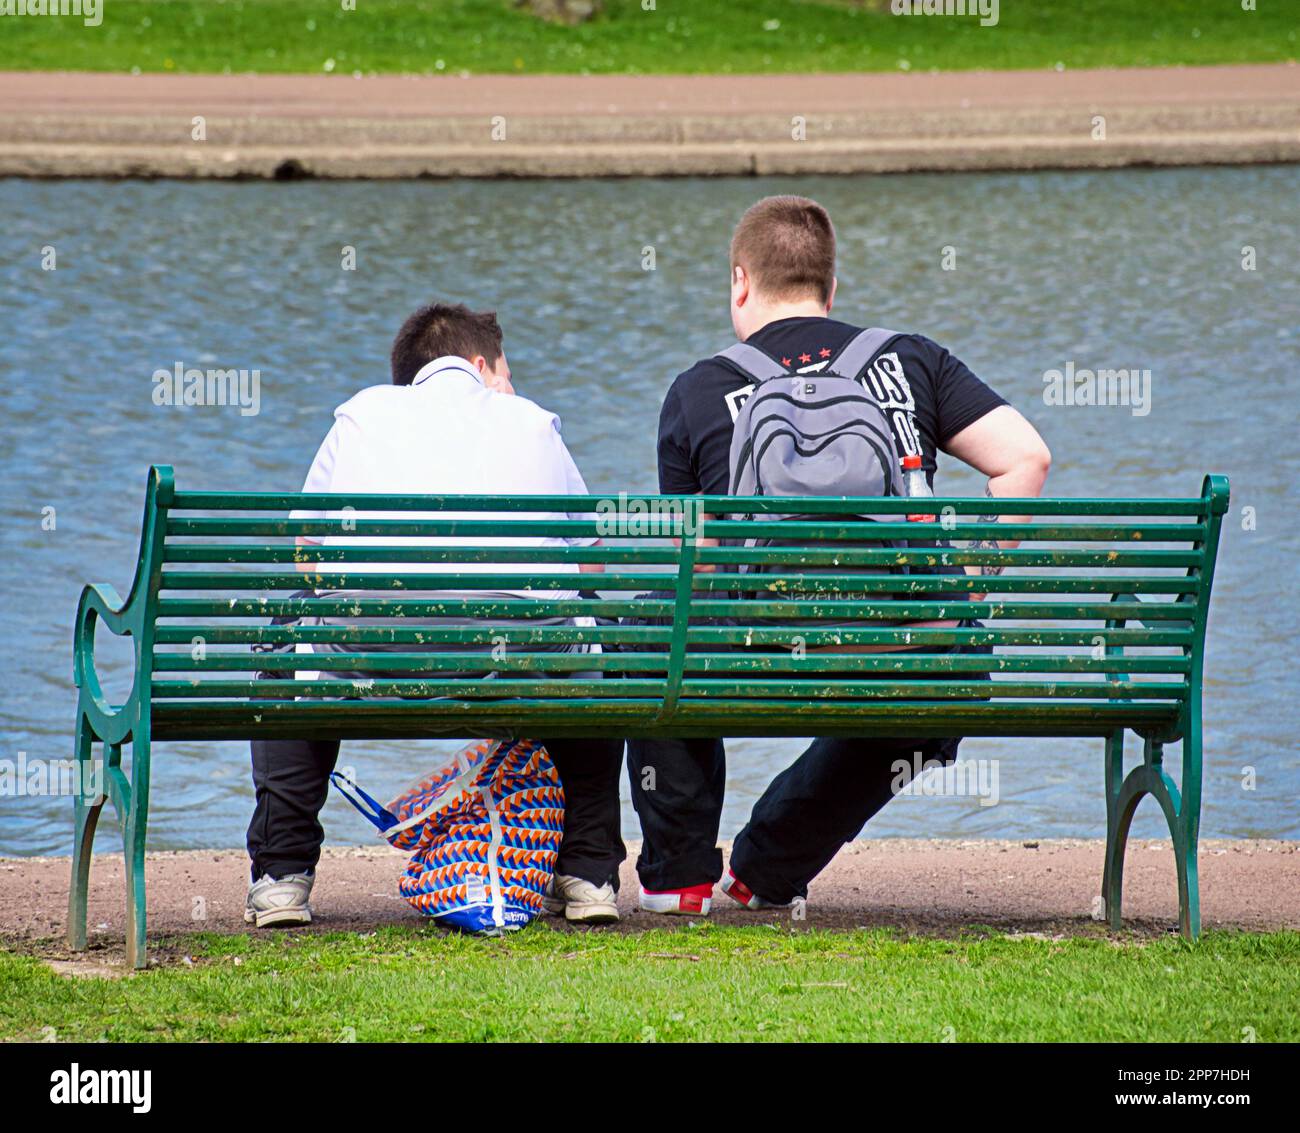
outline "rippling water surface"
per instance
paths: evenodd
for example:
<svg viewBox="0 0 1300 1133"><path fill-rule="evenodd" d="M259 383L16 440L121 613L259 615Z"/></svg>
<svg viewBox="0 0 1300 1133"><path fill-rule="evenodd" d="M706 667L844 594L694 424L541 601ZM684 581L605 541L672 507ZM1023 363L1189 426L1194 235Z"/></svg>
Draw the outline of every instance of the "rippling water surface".
<svg viewBox="0 0 1300 1133"><path fill-rule="evenodd" d="M0 182L0 483L4 521L0 531L0 760L69 756L74 705L69 639L78 588L91 579L126 589L134 570L144 473L150 462L173 464L184 488L297 489L336 406L358 388L387 380L386 349L406 312L437 295L499 308L518 389L561 414L567 439L594 492L653 489L657 406L674 373L727 343L726 240L736 217L758 194L799 191L822 199L837 220L841 256L838 313L849 320L918 330L946 344L1040 425L1056 457L1049 490L1066 495L1195 495L1207 470L1229 474L1235 499L1220 558L1208 656L1204 836L1300 836L1300 761L1296 753L1296 502L1300 279L1295 238L1300 169L1262 168L825 179L287 184ZM1105 832L1100 743L1054 740L970 740L965 755L999 759L999 806L979 807L972 799L898 799L869 826L868 835L1097 836ZM179 742L156 749L150 842L154 849L240 845L251 802L244 746ZM260 369L260 413L155 407L151 374L176 364ZM1066 364L1152 370L1152 409L1044 407L1042 374ZM71 840L69 799L0 797L0 854L66 853ZM724 835L736 832L765 782L799 750L796 741L735 741ZM380 793L413 779L427 762L428 744L356 743L344 755ZM341 799L331 799L324 818L332 841L369 841L370 829ZM979 479L949 463L940 470L941 491L978 494ZM1145 803L1135 830L1145 836L1164 832L1155 804ZM121 652L108 656L108 686L126 684ZM356 248L356 272L340 270L342 247ZM939 268L944 247L956 249L956 271ZM57 271L41 270L44 247L55 249ZM656 271L641 270L645 246L655 247ZM1242 270L1244 247L1255 248L1257 271ZM1254 530L1243 528L1242 506L1253 508Z"/></svg>

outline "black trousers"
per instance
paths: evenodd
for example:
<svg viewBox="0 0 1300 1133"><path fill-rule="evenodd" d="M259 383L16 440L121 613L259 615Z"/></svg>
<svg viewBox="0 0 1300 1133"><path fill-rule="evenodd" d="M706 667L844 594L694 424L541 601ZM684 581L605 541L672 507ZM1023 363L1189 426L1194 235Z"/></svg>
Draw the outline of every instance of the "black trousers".
<svg viewBox="0 0 1300 1133"><path fill-rule="evenodd" d="M337 740L252 741L252 769L255 792L255 810L246 836L254 881L265 873L275 877L315 869L325 834L318 817L328 795L330 772L334 769L341 746ZM617 889L619 865L626 856L621 834L618 780L622 762L623 740L542 740L556 765L565 791L565 830L555 871L599 884L612 883Z"/></svg>
<svg viewBox="0 0 1300 1133"><path fill-rule="evenodd" d="M910 781L917 753L922 763L955 761L960 739L822 738L814 740L797 760L774 778L752 809L750 819L734 841L731 862L733 871L758 896L780 904L807 894L808 885L844 845ZM627 756L632 802L642 824L643 844L636 868L645 889L660 891L716 882L722 874L722 854L717 844L726 780L725 744L719 739L627 741ZM942 678L975 681L989 680L986 673L965 673ZM988 646L953 648L952 653L990 653ZM962 627L977 628L980 623L963 620Z"/></svg>
<svg viewBox="0 0 1300 1133"><path fill-rule="evenodd" d="M808 884L912 776L913 754L919 752L923 762L952 762L959 743L957 739L915 740L900 738L818 738L768 785L734 843L730 866L752 891L767 900L782 903L807 894ZM722 875L722 854L717 844L726 777L725 747L722 740L628 740L627 758L633 803L642 824L643 844L636 868L646 890L658 891L716 882Z"/></svg>

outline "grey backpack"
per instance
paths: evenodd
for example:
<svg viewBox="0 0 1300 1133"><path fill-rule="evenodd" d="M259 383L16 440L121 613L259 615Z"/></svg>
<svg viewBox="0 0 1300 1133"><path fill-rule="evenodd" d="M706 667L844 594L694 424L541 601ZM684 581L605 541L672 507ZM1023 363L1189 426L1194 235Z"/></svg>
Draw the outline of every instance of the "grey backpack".
<svg viewBox="0 0 1300 1133"><path fill-rule="evenodd" d="M741 496L902 496L902 475L891 428L879 404L858 381L887 343L899 333L872 327L856 334L820 372L796 374L757 348L741 342L715 356L752 379L756 387L736 417L731 444L729 494Z"/></svg>
<svg viewBox="0 0 1300 1133"><path fill-rule="evenodd" d="M762 351L741 342L716 356L751 379L756 387L736 417L731 445L729 494L736 496L841 496L886 497L903 495L902 474L892 432L881 406L857 380L898 332L871 327L856 334L820 372L795 374ZM801 594L791 591L787 595L869 603L871 593L816 590ZM837 542L831 546L901 547L907 544L896 540ZM762 624L827 625L827 620L758 619ZM803 572L808 578L837 571L835 567L808 567ZM785 545L781 539L746 540L746 546ZM763 566L748 566L741 571L767 573ZM798 513L771 516L773 519L799 519ZM907 568L884 567L884 573L903 573ZM890 520L897 516L865 515L867 519ZM851 616L837 624L857 625ZM806 548L819 545L815 540L801 542ZM892 625L893 621L875 621L874 626Z"/></svg>

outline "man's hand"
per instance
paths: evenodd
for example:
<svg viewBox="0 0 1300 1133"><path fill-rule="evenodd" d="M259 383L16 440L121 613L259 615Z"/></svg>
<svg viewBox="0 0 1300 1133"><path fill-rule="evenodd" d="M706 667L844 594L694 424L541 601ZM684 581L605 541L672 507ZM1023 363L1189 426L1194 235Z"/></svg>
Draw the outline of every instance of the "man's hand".
<svg viewBox="0 0 1300 1133"><path fill-rule="evenodd" d="M718 537L696 535L696 548L716 548L722 544ZM693 569L695 573L712 573L718 570L717 564L696 562ZM700 523L723 518L722 516L705 514L701 513L698 517ZM680 546L681 540L675 538L674 543Z"/></svg>
<svg viewBox="0 0 1300 1133"><path fill-rule="evenodd" d="M1018 411L1009 406L999 406L951 438L944 450L989 477L986 493L989 497L1036 497L1040 494L1051 464L1051 454L1038 432ZM968 549L1012 548L1018 545L1018 540L979 539L972 542ZM1003 566L966 566L966 573L973 575L996 576L1002 572ZM979 516L980 522L1024 523L1032 516ZM972 599L981 600L985 594L971 594Z"/></svg>
<svg viewBox="0 0 1300 1133"><path fill-rule="evenodd" d="M579 564L579 572L584 574L589 573L604 573L606 570L606 564L602 562L584 562ZM604 545L604 541L599 539L589 546L596 547Z"/></svg>
<svg viewBox="0 0 1300 1133"><path fill-rule="evenodd" d="M300 559L295 559L295 570L300 573L309 574L317 573L320 565L317 561L304 561ZM296 552L306 548L320 546L316 541L299 536L294 539Z"/></svg>

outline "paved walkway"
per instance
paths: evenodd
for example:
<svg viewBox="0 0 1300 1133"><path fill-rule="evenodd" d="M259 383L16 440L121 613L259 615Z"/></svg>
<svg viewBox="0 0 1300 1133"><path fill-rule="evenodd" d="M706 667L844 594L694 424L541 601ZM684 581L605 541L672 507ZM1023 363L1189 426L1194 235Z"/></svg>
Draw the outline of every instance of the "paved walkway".
<svg viewBox="0 0 1300 1133"><path fill-rule="evenodd" d="M1055 934L1105 934L1105 927L1094 919L1103 858L1101 841L1065 840L1022 842L883 839L856 842L845 848L812 886L802 927L888 926L909 932L952 935L971 925L991 925L1003 930ZM1212 840L1201 845L1202 908L1205 928L1300 929L1300 842ZM196 931L246 932L242 915L248 864L243 852L227 850L153 854L147 862L150 937L179 936ZM365 931L386 923L418 920L395 889L406 859L395 851L382 847L327 849L313 899L319 930ZM69 873L67 858L0 859L0 941L45 941L41 951L62 955ZM1177 925L1177 888L1173 854L1168 842L1130 842L1125 873L1125 927L1141 936L1163 936ZM90 937L100 957L119 955L123 950L125 895L121 855L103 854L94 861L89 906ZM636 882L630 864L624 867L620 899L623 931L678 925L682 921L635 911ZM749 913L715 890L714 919L728 923L790 923L789 912Z"/></svg>
<svg viewBox="0 0 1300 1133"><path fill-rule="evenodd" d="M1249 66L1075 71L743 76L534 76L408 77L155 75L0 73L0 175L58 176L319 177L694 175L1098 167L1127 165L1300 161L1300 66ZM204 141L193 140L195 117L203 118Z"/></svg>

